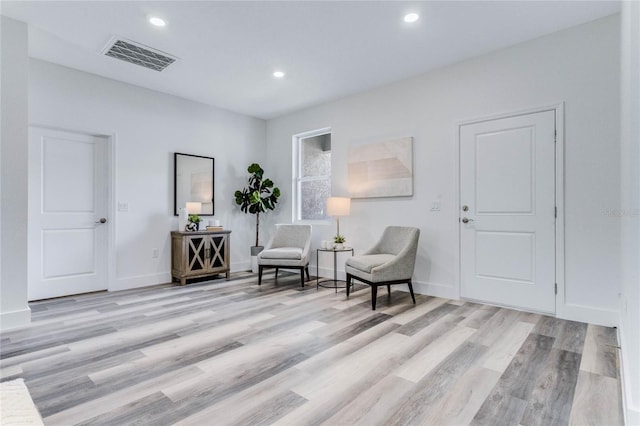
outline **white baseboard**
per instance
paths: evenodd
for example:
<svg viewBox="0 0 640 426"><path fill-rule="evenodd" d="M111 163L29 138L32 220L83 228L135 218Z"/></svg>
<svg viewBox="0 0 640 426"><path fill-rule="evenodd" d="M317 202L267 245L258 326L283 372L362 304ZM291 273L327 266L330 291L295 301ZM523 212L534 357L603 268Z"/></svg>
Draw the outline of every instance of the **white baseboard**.
<svg viewBox="0 0 640 426"><path fill-rule="evenodd" d="M632 426L639 426L640 424L640 408L633 409L627 407L625 415L625 425Z"/></svg>
<svg viewBox="0 0 640 426"><path fill-rule="evenodd" d="M3 312L0 316L0 330L5 331L18 328L29 326L31 323L31 312L29 307L25 307L27 308L21 310L8 312Z"/></svg>
<svg viewBox="0 0 640 426"><path fill-rule="evenodd" d="M630 343L626 340L625 332L621 326L618 330L618 341L621 347L620 354L620 365L623 407L625 418L625 425L636 426L640 425L640 408L637 403L632 400L631 390L634 386L638 386L637 382L640 378L632 378L629 365L633 364L634 360L628 358L632 358L631 351L627 349Z"/></svg>
<svg viewBox="0 0 640 426"><path fill-rule="evenodd" d="M315 266L309 265L310 274L318 276L322 278L326 278L333 279L334 270L331 268L326 268L322 267L318 270ZM346 273L342 270L337 270L337 280L346 280Z"/></svg>
<svg viewBox="0 0 640 426"><path fill-rule="evenodd" d="M111 291L115 291L138 288L161 284L171 283L172 279L170 271L165 273L151 274L116 279L118 280L110 284L108 290Z"/></svg>
<svg viewBox="0 0 640 426"><path fill-rule="evenodd" d="M459 298L455 287L437 283L429 282L413 281L414 292L420 294L427 295L435 297L447 298L448 299L458 300Z"/></svg>
<svg viewBox="0 0 640 426"><path fill-rule="evenodd" d="M593 324L610 327L618 327L619 323L619 315L618 311L600 309L586 306L571 304L564 304L566 305L559 306L556 313L557 318Z"/></svg>
<svg viewBox="0 0 640 426"><path fill-rule="evenodd" d="M459 299L456 289L452 286L430 282L414 281L412 283L415 293L419 294L456 300ZM310 266L310 272L324 278L333 278L333 269L329 268L320 268L319 273L314 266ZM346 280L346 274L343 270L338 270L337 277L338 280ZM404 285L398 285L397 289L408 292L408 287Z"/></svg>
<svg viewBox="0 0 640 426"><path fill-rule="evenodd" d="M249 260L247 261L238 262L234 263L232 262L230 266L230 270L231 272L235 272L250 271L251 269L251 261Z"/></svg>

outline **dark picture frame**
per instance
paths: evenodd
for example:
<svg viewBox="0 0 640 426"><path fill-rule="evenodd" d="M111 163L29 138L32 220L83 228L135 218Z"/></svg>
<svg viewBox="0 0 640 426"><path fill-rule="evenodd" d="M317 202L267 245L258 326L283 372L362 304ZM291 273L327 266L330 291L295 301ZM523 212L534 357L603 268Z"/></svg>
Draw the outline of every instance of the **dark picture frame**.
<svg viewBox="0 0 640 426"><path fill-rule="evenodd" d="M209 157L197 155L181 153L174 153L174 215L178 216L180 209L185 207L186 202L197 202L202 204L202 211L198 214L201 216L213 216L215 211L214 199L215 177L214 179L215 161L213 157Z"/></svg>

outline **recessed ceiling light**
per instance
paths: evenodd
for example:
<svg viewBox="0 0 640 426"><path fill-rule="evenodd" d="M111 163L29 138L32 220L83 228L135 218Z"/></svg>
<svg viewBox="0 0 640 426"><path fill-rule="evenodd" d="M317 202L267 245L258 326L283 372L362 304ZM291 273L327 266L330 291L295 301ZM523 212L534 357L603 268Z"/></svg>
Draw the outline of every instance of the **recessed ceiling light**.
<svg viewBox="0 0 640 426"><path fill-rule="evenodd" d="M410 13L404 16L404 21L408 23L413 23L419 20L419 15L416 13Z"/></svg>
<svg viewBox="0 0 640 426"><path fill-rule="evenodd" d="M158 17L151 17L150 16L149 21L152 25L160 27L164 27L166 24L166 22L162 19Z"/></svg>
<svg viewBox="0 0 640 426"><path fill-rule="evenodd" d="M283 78L285 75L285 73L281 71L275 71L273 74L274 77L279 78Z"/></svg>

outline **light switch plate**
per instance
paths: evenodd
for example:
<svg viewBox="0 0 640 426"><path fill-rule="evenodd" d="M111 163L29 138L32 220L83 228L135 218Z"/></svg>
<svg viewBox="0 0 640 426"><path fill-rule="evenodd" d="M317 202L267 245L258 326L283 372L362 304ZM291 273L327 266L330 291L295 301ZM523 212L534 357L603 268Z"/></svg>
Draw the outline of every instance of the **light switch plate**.
<svg viewBox="0 0 640 426"><path fill-rule="evenodd" d="M128 212L129 208L129 204L125 202L118 202L118 211L121 212Z"/></svg>
<svg viewBox="0 0 640 426"><path fill-rule="evenodd" d="M431 204L431 211L440 211L441 209L441 205L440 200L433 200Z"/></svg>

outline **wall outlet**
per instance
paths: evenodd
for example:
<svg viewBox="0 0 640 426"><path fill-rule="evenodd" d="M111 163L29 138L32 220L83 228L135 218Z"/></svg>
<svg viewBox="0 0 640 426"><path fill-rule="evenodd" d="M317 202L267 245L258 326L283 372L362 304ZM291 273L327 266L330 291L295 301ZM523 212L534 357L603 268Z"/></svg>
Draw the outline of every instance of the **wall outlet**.
<svg viewBox="0 0 640 426"><path fill-rule="evenodd" d="M431 211L440 211L441 209L441 204L440 200L433 200L431 203Z"/></svg>
<svg viewBox="0 0 640 426"><path fill-rule="evenodd" d="M152 251L152 258L158 258L159 256L159 252L158 248L153 248Z"/></svg>
<svg viewBox="0 0 640 426"><path fill-rule="evenodd" d="M129 208L129 204L125 202L118 202L118 211L121 212L128 212Z"/></svg>

